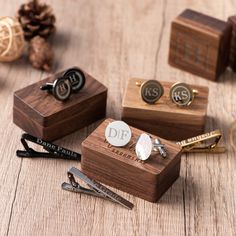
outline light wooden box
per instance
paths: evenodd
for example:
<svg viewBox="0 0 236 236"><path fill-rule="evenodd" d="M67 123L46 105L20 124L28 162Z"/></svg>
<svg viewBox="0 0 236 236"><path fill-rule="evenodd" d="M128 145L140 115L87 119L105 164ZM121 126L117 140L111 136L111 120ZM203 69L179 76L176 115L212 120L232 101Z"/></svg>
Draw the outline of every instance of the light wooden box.
<svg viewBox="0 0 236 236"><path fill-rule="evenodd" d="M124 95L122 105L122 120L133 126L167 139L180 141L184 139L198 135L203 133L206 121L208 101L208 87L190 85L192 89L197 89L199 93L195 97L191 105L186 107L179 107L173 103L171 101L169 97L169 91L173 83L161 81L164 88L164 94L157 103L153 105L147 104L142 100L139 92L140 88L135 84L136 80L142 82L147 80L132 78L128 82Z"/></svg>
<svg viewBox="0 0 236 236"><path fill-rule="evenodd" d="M164 145L169 155L164 159L157 153L144 162L137 160L135 152L135 144L139 136L144 131L131 127L132 133L132 140L124 147L114 147L107 143L105 139L105 129L108 124L114 120L110 119L107 119L93 132L82 142L82 155L81 168L84 173L94 179L102 182L116 188L124 191L154 203L163 195L179 176L180 171L181 153L181 147L175 143L162 139L160 139Z"/></svg>
<svg viewBox="0 0 236 236"><path fill-rule="evenodd" d="M63 72L57 74L19 90L14 93L13 122L22 129L30 134L43 139L47 141L51 141L62 137L86 126L105 117L106 113L107 88L87 73L83 71L86 78L86 83L82 90L77 93L73 93L67 101L63 102L57 100L50 94L45 91L40 90L40 86L47 82L51 82Z"/></svg>

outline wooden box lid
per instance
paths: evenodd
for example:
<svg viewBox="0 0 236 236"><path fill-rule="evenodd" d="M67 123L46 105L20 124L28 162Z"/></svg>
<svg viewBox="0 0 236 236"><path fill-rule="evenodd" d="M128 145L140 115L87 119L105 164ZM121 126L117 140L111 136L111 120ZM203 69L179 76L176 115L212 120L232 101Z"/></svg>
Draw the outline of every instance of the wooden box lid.
<svg viewBox="0 0 236 236"><path fill-rule="evenodd" d="M42 126L45 127L51 126L60 121L72 117L81 112L85 110L90 106L92 106L94 101L96 101L96 97L102 94L107 93L107 88L102 84L87 73L83 71L87 80L83 89L77 93L73 93L68 101L64 102L57 101L51 94L49 94L45 91L40 90L40 86L46 83L54 81L56 77L63 72L58 73L43 80L28 86L15 92L14 95L14 107L26 114L30 115L31 118Z"/></svg>
<svg viewBox="0 0 236 236"><path fill-rule="evenodd" d="M225 30L229 27L226 22L216 18L204 14L190 9L185 9L174 21L174 23L177 23L184 26L189 25L196 31L200 32L204 32L209 35L214 35L214 37L221 35L222 35Z"/></svg>
<svg viewBox="0 0 236 236"><path fill-rule="evenodd" d="M107 143L105 139L105 129L109 123L113 121L112 119L107 119L84 140L82 144L82 159L81 166L83 171L92 178L132 194L153 202L155 201L169 188L179 175L181 150L180 146L173 142L165 140L160 138L161 142L165 145L168 155L164 160L158 152L153 155L146 161L141 161L136 158L135 145L138 137L144 132L133 127L130 127L132 131L132 137L130 142L124 147L114 147ZM157 137L152 135L153 138Z"/></svg>

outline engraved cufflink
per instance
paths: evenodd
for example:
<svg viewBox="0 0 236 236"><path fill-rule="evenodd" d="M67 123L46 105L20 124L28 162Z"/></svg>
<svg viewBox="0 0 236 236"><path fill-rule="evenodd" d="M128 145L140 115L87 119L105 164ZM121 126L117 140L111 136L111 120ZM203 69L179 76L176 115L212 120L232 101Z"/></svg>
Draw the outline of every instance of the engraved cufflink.
<svg viewBox="0 0 236 236"><path fill-rule="evenodd" d="M130 128L125 122L121 121L114 121L110 123L109 124L105 130L105 135L107 142L113 146L120 147L127 145L130 141L132 136L132 133Z"/></svg>
<svg viewBox="0 0 236 236"><path fill-rule="evenodd" d="M160 99L164 92L164 89L162 85L156 80L149 80L142 83L140 82L136 82L136 86L138 86L140 87L140 91L141 97L143 101L149 104L154 104Z"/></svg>
<svg viewBox="0 0 236 236"><path fill-rule="evenodd" d="M191 88L188 84L184 83L182 83L178 82L173 85L172 86L170 90L169 96L172 102L179 106L189 106L193 101L195 95L198 94L198 91Z"/></svg>
<svg viewBox="0 0 236 236"><path fill-rule="evenodd" d="M47 90L47 91L52 93L54 97L58 100L63 101L67 100L70 96L72 92L77 92L83 88L85 84L85 76L83 72L80 69L76 68L73 68L69 69L64 73L62 77L57 78L53 83L45 83L47 84L41 86L40 89L43 90Z"/></svg>
<svg viewBox="0 0 236 236"><path fill-rule="evenodd" d="M85 83L85 76L84 74L79 68L75 67L70 69L69 69L64 73L63 77L68 78L69 81L71 85L73 91L76 92L80 90L84 87Z"/></svg>
<svg viewBox="0 0 236 236"><path fill-rule="evenodd" d="M155 139L153 142L149 135L145 133L144 133L140 135L135 147L135 151L138 159L141 160L145 161L146 160L150 157L153 151L156 152L158 151L163 158L165 158L167 157L167 153L164 146L159 139Z"/></svg>
<svg viewBox="0 0 236 236"><path fill-rule="evenodd" d="M63 101L67 100L70 96L72 91L71 85L68 79L63 78L65 77L61 77L57 79L52 83L47 83L39 88L42 90L46 90L52 93L54 97L58 100Z"/></svg>

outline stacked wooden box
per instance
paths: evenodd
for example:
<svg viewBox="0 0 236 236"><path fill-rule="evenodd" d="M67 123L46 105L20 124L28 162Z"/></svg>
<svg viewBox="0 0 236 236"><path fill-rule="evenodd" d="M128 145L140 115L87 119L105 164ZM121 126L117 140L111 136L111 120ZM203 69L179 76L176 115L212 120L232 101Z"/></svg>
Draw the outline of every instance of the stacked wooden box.
<svg viewBox="0 0 236 236"><path fill-rule="evenodd" d="M91 76L85 72L84 73L86 77L86 83L83 89L79 93L73 94L69 100L65 102L61 102L57 100L50 94L44 91L40 90L40 87L47 82L53 82L61 73L61 72L43 80L28 86L15 92L14 95L13 118L14 123L30 134L48 141L57 139L86 126L100 119L104 118L106 114L106 110L107 88Z"/></svg>

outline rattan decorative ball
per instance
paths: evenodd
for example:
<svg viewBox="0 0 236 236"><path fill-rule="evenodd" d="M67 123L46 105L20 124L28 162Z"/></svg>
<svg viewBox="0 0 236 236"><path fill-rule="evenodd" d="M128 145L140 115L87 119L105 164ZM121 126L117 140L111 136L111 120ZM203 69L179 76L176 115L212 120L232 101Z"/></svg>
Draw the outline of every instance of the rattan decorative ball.
<svg viewBox="0 0 236 236"><path fill-rule="evenodd" d="M0 61L4 62L8 62L13 61L19 58L23 53L25 43L23 30L19 22L15 19L11 17L3 17L1 18L0 19Z"/></svg>

